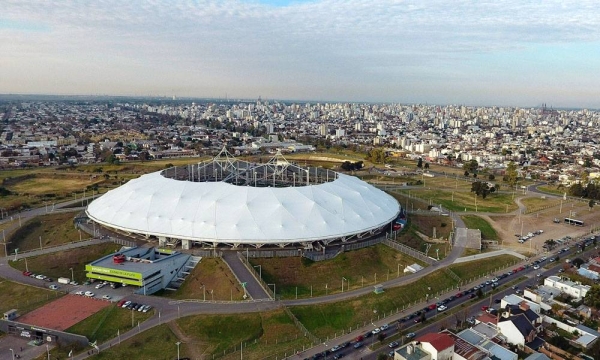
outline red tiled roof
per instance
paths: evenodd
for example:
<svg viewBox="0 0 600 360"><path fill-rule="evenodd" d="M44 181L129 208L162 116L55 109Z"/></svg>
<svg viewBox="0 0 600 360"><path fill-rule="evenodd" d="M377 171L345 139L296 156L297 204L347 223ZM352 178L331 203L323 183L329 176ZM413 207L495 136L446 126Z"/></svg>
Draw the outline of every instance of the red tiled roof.
<svg viewBox="0 0 600 360"><path fill-rule="evenodd" d="M450 347L454 347L454 341L450 335L443 333L427 333L414 340L418 341L430 343L438 352L442 351Z"/></svg>

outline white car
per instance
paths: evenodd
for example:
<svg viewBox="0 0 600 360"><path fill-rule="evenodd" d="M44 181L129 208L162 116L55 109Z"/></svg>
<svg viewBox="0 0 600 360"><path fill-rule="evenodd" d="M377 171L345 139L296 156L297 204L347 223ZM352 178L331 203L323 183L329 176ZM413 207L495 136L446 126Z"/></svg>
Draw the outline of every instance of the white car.
<svg viewBox="0 0 600 360"><path fill-rule="evenodd" d="M53 290L58 290L59 288L57 285L53 284L48 287Z"/></svg>
<svg viewBox="0 0 600 360"><path fill-rule="evenodd" d="M103 294L102 299L106 300L110 300L111 298L112 297L108 295L104 295Z"/></svg>
<svg viewBox="0 0 600 360"><path fill-rule="evenodd" d="M47 277L44 275L40 275L42 274L38 275L37 274L36 279L43 280Z"/></svg>
<svg viewBox="0 0 600 360"><path fill-rule="evenodd" d="M94 297L95 295L94 293L90 291L86 291L84 294L85 296L90 297Z"/></svg>
<svg viewBox="0 0 600 360"><path fill-rule="evenodd" d="M438 312L441 312L447 310L447 307L444 305L442 305L437 308Z"/></svg>
<svg viewBox="0 0 600 360"><path fill-rule="evenodd" d="M377 328L373 330L372 333L374 335L375 335L381 332L380 328Z"/></svg>
<svg viewBox="0 0 600 360"><path fill-rule="evenodd" d="M389 325L387 324L383 324L380 328L381 331L383 331L389 328Z"/></svg>
<svg viewBox="0 0 600 360"><path fill-rule="evenodd" d="M538 265L534 265L533 268L534 269L536 270L540 268L540 266Z"/></svg>
<svg viewBox="0 0 600 360"><path fill-rule="evenodd" d="M79 285L78 282L74 281L72 281L68 284L75 286Z"/></svg>
<svg viewBox="0 0 600 360"><path fill-rule="evenodd" d="M100 289L106 285L104 283L100 283L95 286L96 289Z"/></svg>
<svg viewBox="0 0 600 360"><path fill-rule="evenodd" d="M82 291L78 291L73 294L77 295L82 296L84 295L84 292Z"/></svg>

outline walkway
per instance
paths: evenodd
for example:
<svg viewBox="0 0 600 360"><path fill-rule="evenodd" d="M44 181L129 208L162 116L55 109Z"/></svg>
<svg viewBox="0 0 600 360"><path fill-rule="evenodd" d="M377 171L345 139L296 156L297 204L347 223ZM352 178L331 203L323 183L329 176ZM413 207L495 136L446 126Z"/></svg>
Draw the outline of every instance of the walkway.
<svg viewBox="0 0 600 360"><path fill-rule="evenodd" d="M265 291L261 285L254 276L250 272L247 268L238 257L237 252L233 251L224 251L222 258L228 265L234 274L238 279L242 283L246 283L245 287L247 292L253 300L264 299L270 299L269 295Z"/></svg>
<svg viewBox="0 0 600 360"><path fill-rule="evenodd" d="M506 249L501 250L493 251L459 258L454 261L454 264L472 261L501 255L505 255L505 254L514 256L519 258L523 260L527 259L528 257L514 251Z"/></svg>

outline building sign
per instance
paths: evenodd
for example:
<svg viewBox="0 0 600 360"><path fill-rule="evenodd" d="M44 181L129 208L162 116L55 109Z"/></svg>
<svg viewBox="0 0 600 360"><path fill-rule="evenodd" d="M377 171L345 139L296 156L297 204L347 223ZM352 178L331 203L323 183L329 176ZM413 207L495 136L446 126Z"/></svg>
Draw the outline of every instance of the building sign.
<svg viewBox="0 0 600 360"><path fill-rule="evenodd" d="M137 272L127 271L102 267L94 266L90 265L86 265L86 270L88 273L92 272L98 274L105 274L111 276L121 277L122 278L137 279L142 280L142 274Z"/></svg>
<svg viewBox="0 0 600 360"><path fill-rule="evenodd" d="M23 337L30 338L31 336L30 332L25 330L22 330L20 336Z"/></svg>

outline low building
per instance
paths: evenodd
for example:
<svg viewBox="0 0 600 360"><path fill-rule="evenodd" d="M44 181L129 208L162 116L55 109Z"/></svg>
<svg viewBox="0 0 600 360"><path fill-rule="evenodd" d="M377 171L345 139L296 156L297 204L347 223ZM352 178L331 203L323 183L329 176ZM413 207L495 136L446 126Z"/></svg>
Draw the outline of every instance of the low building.
<svg viewBox="0 0 600 360"><path fill-rule="evenodd" d="M99 259L86 265L86 276L91 279L101 280L126 285L138 286L136 293L147 295L168 287L171 282L176 282L192 269L197 262L189 255L166 249L136 247L126 249Z"/></svg>
<svg viewBox="0 0 600 360"><path fill-rule="evenodd" d="M563 293L572 297L576 300L579 300L583 298L591 288L589 285L583 285L579 282L574 282L569 279L570 278L554 276L548 276L544 281L544 285L550 287L555 288L559 290Z"/></svg>

